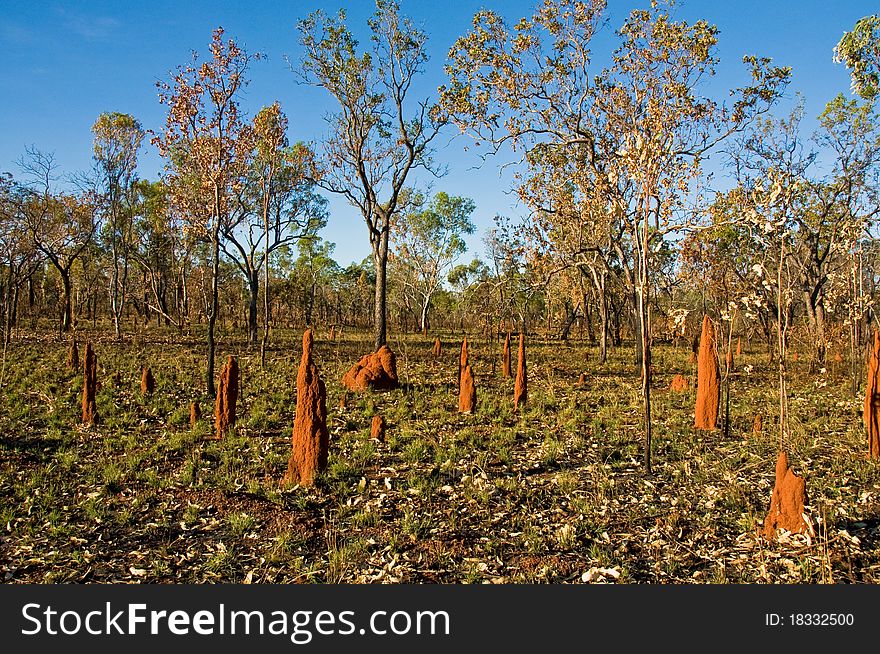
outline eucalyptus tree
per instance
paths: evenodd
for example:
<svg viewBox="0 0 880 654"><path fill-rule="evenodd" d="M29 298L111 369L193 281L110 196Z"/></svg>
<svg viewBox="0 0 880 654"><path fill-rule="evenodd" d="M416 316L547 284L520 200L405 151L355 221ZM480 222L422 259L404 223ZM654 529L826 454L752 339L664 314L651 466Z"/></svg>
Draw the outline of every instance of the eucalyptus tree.
<svg viewBox="0 0 880 654"><path fill-rule="evenodd" d="M439 170L432 158L432 144L442 125L436 118L430 98L412 99L413 87L428 59L426 34L400 13L398 4L390 0L377 0L375 12L369 20L371 49L363 51L346 23L346 13L341 9L335 17L318 10L299 22L300 42L303 48L302 73L308 83L326 90L339 106L327 118L330 131L317 158L315 180L321 188L343 197L360 212L367 226L375 270L374 343L377 349L387 341L387 270L390 235L394 218L401 209L401 195L412 172L420 168L438 174Z"/></svg>

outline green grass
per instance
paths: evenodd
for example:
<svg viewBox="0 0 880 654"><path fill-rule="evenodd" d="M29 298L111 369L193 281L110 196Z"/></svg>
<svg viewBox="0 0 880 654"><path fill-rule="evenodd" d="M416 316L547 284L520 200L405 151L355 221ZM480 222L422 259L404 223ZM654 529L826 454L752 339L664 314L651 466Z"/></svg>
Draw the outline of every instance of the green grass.
<svg viewBox="0 0 880 654"><path fill-rule="evenodd" d="M793 365L790 390L791 424L786 446L795 471L806 479L810 515L827 521L827 529L808 542L801 537L770 543L758 537L772 488L776 453L774 370L761 352L745 352L733 382L730 435L693 430L694 373L685 348L659 345L655 356L653 475L643 476L640 394L630 348L617 348L603 366L588 343L529 340L529 404L519 412L512 407L513 382L492 374L492 358L500 358L500 343L469 338L479 401L474 415L459 415L455 379L459 340L443 336L444 353L439 361L429 355L433 338L395 336L391 341L405 387L386 393L347 393L347 408L339 409L342 373L369 348L369 337L348 334L334 342L316 341L315 357L328 390L329 464L311 489L279 487L290 452L300 334L278 330L263 369L255 352L239 341L222 338L218 362L235 353L243 375L235 428L221 440L212 440L212 403L203 393L203 343L159 330L118 345L108 334L91 334L99 361L98 424L90 429L80 424L80 372L65 369L66 345L47 336L11 343L0 403L0 566L16 582L113 581L240 582L249 574L255 582L571 582L593 568L616 568L623 583L880 582L880 465L866 459L859 398L848 395L847 363L813 374L806 360ZM150 398L140 396L140 365L150 364L158 385ZM384 443L369 440L370 419L383 414L388 426ZM692 379L687 393L666 391L675 372ZM191 428L189 404L199 401L204 418ZM750 435L756 412L763 413L764 432ZM588 383L575 385L581 371Z"/></svg>

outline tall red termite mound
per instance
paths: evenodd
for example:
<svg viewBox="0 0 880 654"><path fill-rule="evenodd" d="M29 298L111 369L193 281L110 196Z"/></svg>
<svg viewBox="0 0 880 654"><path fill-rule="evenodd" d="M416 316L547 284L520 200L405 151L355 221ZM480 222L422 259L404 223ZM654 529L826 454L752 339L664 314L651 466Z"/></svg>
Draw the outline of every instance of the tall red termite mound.
<svg viewBox="0 0 880 654"><path fill-rule="evenodd" d="M373 416L371 423L371 439L381 442L384 442L385 438L386 424L383 416L377 414Z"/></svg>
<svg viewBox="0 0 880 654"><path fill-rule="evenodd" d="M296 412L293 429L291 455L289 459L287 471L282 481L283 485L299 484L304 487L313 485L316 474L326 468L329 454L329 433L327 425L326 389L312 356L313 339L311 330L306 330L303 337L303 352L296 380L297 393Z"/></svg>
<svg viewBox="0 0 880 654"><path fill-rule="evenodd" d="M471 413L475 410L476 404L476 392L474 376L470 365L465 365L461 375L460 385L459 406L459 412L464 413Z"/></svg>
<svg viewBox="0 0 880 654"><path fill-rule="evenodd" d="M680 374L676 374L670 384L670 390L674 392L683 392L687 390L689 386L689 382L687 378Z"/></svg>
<svg viewBox="0 0 880 654"><path fill-rule="evenodd" d="M697 395L695 410L695 428L703 430L714 430L716 426L719 408L720 390L720 379L715 340L714 329L708 316L704 316L701 336L699 346L698 362Z"/></svg>
<svg viewBox="0 0 880 654"><path fill-rule="evenodd" d="M190 424L191 428L194 428L201 417L201 411L200 404L196 401L192 401L190 405Z"/></svg>
<svg viewBox="0 0 880 654"><path fill-rule="evenodd" d="M458 378L459 388L460 390L462 376L465 368L469 363L469 352L467 338L466 336L462 342L458 370Z"/></svg>
<svg viewBox="0 0 880 654"><path fill-rule="evenodd" d="M794 533L804 533L810 529L803 516L804 512L804 507L807 502L804 479L795 475L789 466L786 451L780 451L776 466L776 478L771 497L771 505L764 523L764 536L769 539L775 539L778 528L782 528Z"/></svg>
<svg viewBox="0 0 880 654"><path fill-rule="evenodd" d="M239 370L237 362L234 356L230 355L227 362L221 371L215 406L215 436L218 440L223 437L236 422L236 407L238 396L238 378Z"/></svg>
<svg viewBox="0 0 880 654"><path fill-rule="evenodd" d="M153 393L155 389L155 380L153 375L149 366L145 366L142 370L141 387L142 395L149 395Z"/></svg>
<svg viewBox="0 0 880 654"><path fill-rule="evenodd" d="M518 364L514 392L514 408L516 410L526 403L528 398L525 350L525 342L524 335L521 331L519 337Z"/></svg>
<svg viewBox="0 0 880 654"><path fill-rule="evenodd" d="M396 368L396 359L394 354L387 345L382 345L377 352L365 355L351 368L345 374L342 379L343 385L350 390L357 391L362 391L370 389L377 390L391 390L397 388L399 384Z"/></svg>
<svg viewBox="0 0 880 654"><path fill-rule="evenodd" d="M95 424L98 420L98 416L96 408L97 376L97 358L93 349L92 343L87 341L84 362L84 373L82 403L82 421L86 424Z"/></svg>
<svg viewBox="0 0 880 654"><path fill-rule="evenodd" d="M507 332L503 347L502 356L502 378L508 378L512 377L511 362L510 332Z"/></svg>
<svg viewBox="0 0 880 654"><path fill-rule="evenodd" d="M874 333L873 345L868 361L866 391L863 413L863 418L867 435L869 456L873 459L880 459L880 330Z"/></svg>
<svg viewBox="0 0 880 654"><path fill-rule="evenodd" d="M67 364L70 369L75 370L79 368L79 354L77 342L74 338L69 349L68 354Z"/></svg>
<svg viewBox="0 0 880 654"><path fill-rule="evenodd" d="M432 350L432 354L435 358L441 356L442 345L439 337L435 337L435 339Z"/></svg>
<svg viewBox="0 0 880 654"><path fill-rule="evenodd" d="M742 350L741 337L738 337L737 341L736 356L737 358L741 357L742 353Z"/></svg>

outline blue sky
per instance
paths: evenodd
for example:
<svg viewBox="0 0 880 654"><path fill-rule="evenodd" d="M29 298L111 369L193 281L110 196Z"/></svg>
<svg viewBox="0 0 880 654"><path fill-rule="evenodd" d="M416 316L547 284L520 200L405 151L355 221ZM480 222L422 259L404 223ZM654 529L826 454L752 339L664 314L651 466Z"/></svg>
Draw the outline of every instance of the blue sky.
<svg viewBox="0 0 880 654"><path fill-rule="evenodd" d="M319 7L329 11L345 7L351 27L366 40L366 19L373 10L373 2L259 1L59 2L0 0L0 87L5 93L0 105L0 171L18 172L15 164L28 144L53 153L62 172L70 173L89 167L91 155L91 126L99 113L106 111L130 112L148 129L161 129L166 109L158 103L155 82L189 59L192 49L204 54L213 28L221 26L250 51L262 51L268 58L252 66L252 80L242 102L249 115L277 99L290 119L291 140L318 140L325 131L323 116L332 106L322 91L297 84L285 58L296 64L300 58L295 21ZM745 83L742 55L768 56L794 69L789 95L799 92L805 96L807 116L812 120L837 93L850 94L847 69L832 62L832 48L857 19L877 11L876 0L727 1L693 0L677 3L676 17L691 21L702 18L718 26L720 65L712 86L720 91ZM478 232L471 240L472 254L482 254L481 236L496 214L518 215L523 212L509 193L509 175L499 171L499 160L482 163L473 150L463 150L469 141L450 130L438 145L437 159L448 166L448 175L434 182L434 189L475 199ZM428 94L444 81L443 67L450 44L469 28L472 15L481 8L492 8L512 20L530 13L533 1L461 0L433 1L401 0L402 10L428 32L431 57L420 90ZM331 198L331 221L322 236L336 243L336 259L344 265L369 254L366 230L359 215L342 200ZM646 6L646 1L609 0L609 26L596 40L594 50L598 63L614 48L614 33L631 9ZM141 159L141 177L157 178L162 163L154 148L147 145Z"/></svg>

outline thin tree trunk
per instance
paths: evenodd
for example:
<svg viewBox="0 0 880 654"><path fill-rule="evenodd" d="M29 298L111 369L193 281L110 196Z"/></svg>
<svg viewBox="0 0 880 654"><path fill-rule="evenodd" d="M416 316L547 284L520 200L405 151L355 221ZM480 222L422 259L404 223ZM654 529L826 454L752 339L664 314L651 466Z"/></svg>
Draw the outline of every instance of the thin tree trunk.
<svg viewBox="0 0 880 654"><path fill-rule="evenodd" d="M386 313L387 287L386 283L388 248L388 230L387 226L381 230L378 240L374 245L374 260L376 276L375 289L374 322L374 343L376 351L387 342L387 318Z"/></svg>

